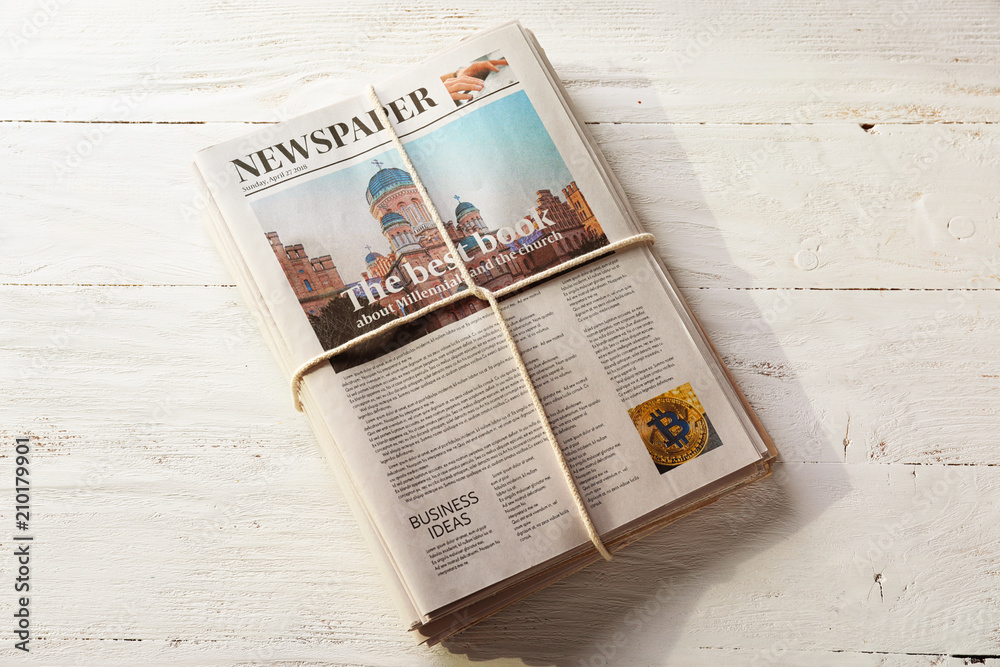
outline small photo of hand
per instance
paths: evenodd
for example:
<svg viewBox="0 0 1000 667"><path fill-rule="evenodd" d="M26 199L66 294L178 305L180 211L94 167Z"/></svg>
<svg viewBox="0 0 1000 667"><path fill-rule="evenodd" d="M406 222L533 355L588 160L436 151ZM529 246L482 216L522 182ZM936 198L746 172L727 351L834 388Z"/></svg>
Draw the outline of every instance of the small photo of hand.
<svg viewBox="0 0 1000 667"><path fill-rule="evenodd" d="M443 74L440 78L454 101L459 106L473 99L477 93L481 92L486 85L486 80L491 74L500 72L501 68L510 66L505 58L490 59L486 58L474 61L468 65L460 68L453 72Z"/></svg>

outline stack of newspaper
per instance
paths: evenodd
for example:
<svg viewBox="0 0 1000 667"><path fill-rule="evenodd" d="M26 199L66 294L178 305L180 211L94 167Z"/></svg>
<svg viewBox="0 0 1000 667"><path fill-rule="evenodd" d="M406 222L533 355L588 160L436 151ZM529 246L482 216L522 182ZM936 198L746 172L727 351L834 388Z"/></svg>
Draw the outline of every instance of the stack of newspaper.
<svg viewBox="0 0 1000 667"><path fill-rule="evenodd" d="M728 491L768 474L776 452L649 243L618 244L643 232L623 192L583 126L533 35L513 22L473 35L420 65L373 88L384 114L364 94L199 152L195 160L211 233L286 374L369 333L361 343L310 366L298 393L319 442L335 470L407 626L423 641L436 642L621 547ZM463 282L460 261L483 289L502 296L496 313ZM501 318L512 332L516 351L505 343ZM393 133L402 141L408 160L391 143Z"/></svg>

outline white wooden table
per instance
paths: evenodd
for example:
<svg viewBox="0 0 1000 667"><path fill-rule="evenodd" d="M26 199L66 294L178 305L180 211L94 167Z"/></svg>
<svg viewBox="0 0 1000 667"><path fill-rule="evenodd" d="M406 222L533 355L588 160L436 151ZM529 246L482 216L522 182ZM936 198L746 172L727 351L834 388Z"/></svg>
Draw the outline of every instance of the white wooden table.
<svg viewBox="0 0 1000 667"><path fill-rule="evenodd" d="M5 4L0 42L0 236L0 378L0 665L461 664L468 660L582 666L648 664L935 665L1000 664L1000 100L1000 6L987 0L657 2L650 0L392 4L300 1L154 3L41 0ZM674 274L782 451L775 475L486 621L440 648L415 648L403 632L305 419L293 411L287 387L195 214L189 163L194 150L352 94L467 33L516 16L537 33ZM30 655L13 649L14 437L34 438Z"/></svg>

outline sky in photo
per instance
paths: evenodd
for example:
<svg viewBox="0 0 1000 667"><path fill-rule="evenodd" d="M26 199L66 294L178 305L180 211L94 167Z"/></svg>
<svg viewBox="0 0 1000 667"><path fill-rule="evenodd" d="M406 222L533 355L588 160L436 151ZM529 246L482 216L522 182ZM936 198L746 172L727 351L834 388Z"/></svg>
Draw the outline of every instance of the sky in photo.
<svg viewBox="0 0 1000 667"><path fill-rule="evenodd" d="M440 121L431 133L406 143L408 153L445 222L455 220L456 195L478 207L489 229L513 225L534 208L537 190L548 189L559 196L572 177L523 90L495 99L485 98ZM310 257L330 254L346 283L360 280L368 245L378 253L389 254L389 244L369 210L365 194L369 179L377 172L373 159L388 167L402 168L402 163L393 149L366 157L363 162L313 179L258 200L251 204L265 232L277 231L284 245L302 243Z"/></svg>

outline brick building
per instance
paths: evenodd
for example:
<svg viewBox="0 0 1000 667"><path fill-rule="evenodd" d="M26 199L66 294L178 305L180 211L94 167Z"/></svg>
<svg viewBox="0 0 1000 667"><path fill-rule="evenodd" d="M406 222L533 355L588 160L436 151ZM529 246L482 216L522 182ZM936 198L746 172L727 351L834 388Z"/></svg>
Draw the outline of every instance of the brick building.
<svg viewBox="0 0 1000 667"><path fill-rule="evenodd" d="M604 232L593 213L583 194L578 188L574 180L567 187L563 189L563 196L576 213L580 222L588 231L593 238L600 237Z"/></svg>
<svg viewBox="0 0 1000 667"><path fill-rule="evenodd" d="M277 232L268 232L266 236L299 302L306 313L318 314L332 298L338 297L345 290L345 285L329 254L310 259L301 244L283 246Z"/></svg>
<svg viewBox="0 0 1000 667"><path fill-rule="evenodd" d="M582 224L579 217L573 207L561 200L548 189L537 191L536 210L539 216L543 214L556 225L546 228L547 233L558 232L564 237L553 245L558 258L552 264L564 261L580 253L580 249L592 238L587 230Z"/></svg>
<svg viewBox="0 0 1000 667"><path fill-rule="evenodd" d="M386 255L367 247L366 271L346 285L329 255L310 259L301 244L284 246L275 231L267 233L268 240L305 312L318 315L331 300L353 293L364 303L371 294L381 306L392 306L392 312L400 315L412 312L460 290L454 270L438 277L428 269L436 259L443 263L448 250L409 175L401 169L385 168L377 161L372 161L377 170L370 180L365 194L370 212L390 249ZM562 190L566 202L548 190L537 191L536 212L555 224L486 252L475 237L497 236L497 229L488 226L477 207L456 197L455 219L445 224L452 242L463 249L478 284L491 290L496 290L580 254L584 245L603 234L582 194L573 182ZM472 298L428 314L429 329L439 328L489 306ZM403 290L391 293L385 288L388 277L394 277ZM426 280L414 282L413 273L426 274Z"/></svg>

